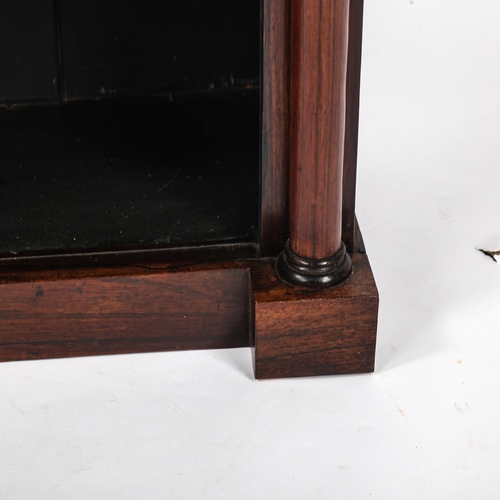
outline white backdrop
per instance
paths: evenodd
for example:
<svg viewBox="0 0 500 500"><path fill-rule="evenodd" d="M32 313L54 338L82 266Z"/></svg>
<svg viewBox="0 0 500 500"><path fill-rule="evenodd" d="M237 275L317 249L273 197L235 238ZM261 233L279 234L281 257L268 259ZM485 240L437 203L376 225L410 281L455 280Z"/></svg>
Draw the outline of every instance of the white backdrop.
<svg viewBox="0 0 500 500"><path fill-rule="evenodd" d="M249 350L172 353L0 364L0 499L232 499L500 499L500 362L500 266L474 248L500 249L500 4L493 0L366 0L361 112L358 200L358 215L381 296L376 374L368 375L254 382Z"/></svg>

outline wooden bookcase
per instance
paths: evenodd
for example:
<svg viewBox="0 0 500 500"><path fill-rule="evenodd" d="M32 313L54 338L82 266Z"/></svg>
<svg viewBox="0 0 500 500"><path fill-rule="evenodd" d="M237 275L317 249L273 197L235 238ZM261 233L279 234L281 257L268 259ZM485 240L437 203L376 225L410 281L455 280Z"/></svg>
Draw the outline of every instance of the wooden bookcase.
<svg viewBox="0 0 500 500"><path fill-rule="evenodd" d="M51 176L44 196L67 204L51 213L48 201L30 205L31 214L38 213L31 225L4 226L5 243L0 242L0 361L189 349L252 347L256 378L266 378L370 372L374 367L378 302L378 294L355 218L355 195L363 0L262 0L261 83L219 92L184 94L172 98L156 95L141 99L76 102L59 109L20 109L3 113L0 120L9 131L2 144L5 166L17 164L5 175L12 219L23 220L24 200L38 193L43 180L31 178ZM53 170L78 154L80 178L68 187L67 180L75 169L63 175ZM63 235L64 214L85 222ZM35 175L17 158L22 150L28 165L43 163L42 175ZM131 162L136 157L148 157L149 170L135 168ZM112 183L117 163L128 184ZM165 155L175 159L171 171L164 167ZM121 208L115 200L125 200L129 211ZM93 188L80 192L88 179ZM155 178L159 184L150 184L144 175ZM130 232L140 243L130 245ZM134 206L147 207L138 216ZM86 201L85 210L74 199Z"/></svg>

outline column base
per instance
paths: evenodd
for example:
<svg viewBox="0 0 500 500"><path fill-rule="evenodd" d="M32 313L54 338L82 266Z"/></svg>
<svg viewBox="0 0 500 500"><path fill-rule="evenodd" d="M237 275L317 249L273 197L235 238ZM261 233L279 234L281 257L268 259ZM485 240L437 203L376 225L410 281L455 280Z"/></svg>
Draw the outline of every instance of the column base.
<svg viewBox="0 0 500 500"><path fill-rule="evenodd" d="M343 242L337 253L331 257L323 259L310 259L302 257L297 254L291 249L288 240L283 250L277 260L276 269L277 275L285 282L295 286L318 287L331 287L340 284L348 278L352 270L351 260Z"/></svg>
<svg viewBox="0 0 500 500"><path fill-rule="evenodd" d="M359 373L368 373L374 370L378 309L378 293L366 254L356 253L352 255L353 270L349 278L337 287L319 290L290 287L279 283L270 266L267 271L263 267L260 273L252 273L255 314L255 334L253 354L255 377L261 379Z"/></svg>

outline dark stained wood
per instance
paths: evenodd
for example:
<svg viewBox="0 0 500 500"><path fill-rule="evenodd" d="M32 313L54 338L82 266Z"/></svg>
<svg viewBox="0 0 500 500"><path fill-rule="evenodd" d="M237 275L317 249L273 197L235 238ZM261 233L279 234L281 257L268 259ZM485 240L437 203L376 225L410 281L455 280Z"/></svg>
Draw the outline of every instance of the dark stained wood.
<svg viewBox="0 0 500 500"><path fill-rule="evenodd" d="M254 243L242 243L240 244L200 245L184 246L166 246L156 245L148 247L141 247L130 249L116 249L112 251L104 249L98 251L50 253L45 254L37 252L31 255L26 255L0 258L0 275L3 269L9 272L42 269L62 269L76 267L135 266L153 266L157 263L163 264L168 261L172 266L189 262L200 262L207 263L221 261L230 261L238 259L244 260L258 257L260 252L258 244Z"/></svg>
<svg viewBox="0 0 500 500"><path fill-rule="evenodd" d="M274 259L259 259L251 266L252 286L255 301L265 303L277 303L290 301L319 300L331 299L355 296L372 297L376 290L376 286L366 254L352 254L352 272L348 279L340 285L332 288L316 290L305 287L290 286L282 282L273 271Z"/></svg>
<svg viewBox="0 0 500 500"><path fill-rule="evenodd" d="M263 95L261 250L266 257L261 258L256 240L198 241L199 249L187 242L152 242L140 248L117 245L115 251L75 246L26 251L22 257L14 252L0 261L0 361L139 352L252 346L256 378L267 378L373 372L378 308L378 295L360 233L356 229L352 266L341 239L342 182L352 191L344 202L353 210L353 149L344 156L351 169L343 179L344 146L353 148L357 131L356 87L359 83L359 43L362 0L264 0L263 62L264 68ZM151 144L177 138L175 125L167 134L164 128L154 130L137 149L126 140L124 161L151 153ZM287 141L291 139L290 240L278 259L274 258L287 234ZM232 146L231 135L223 139L217 134L199 142L196 132L184 149L208 152L219 140ZM285 256L293 261L299 279L289 286L275 272ZM324 289L310 288L311 282L303 282L301 273L334 283L334 276L346 278L340 285ZM348 64L350 110L346 121L350 136L345 138L345 79ZM96 149L86 149L90 166L95 160L94 153L110 146L105 136ZM135 137L139 124L129 121L122 124L125 130L135 127L130 137ZM293 12L290 45L288 41L288 8ZM350 22L352 47L347 58L347 30ZM291 103L291 125L286 128L289 99ZM289 95L287 72L291 66L291 86ZM234 126L226 122L225 130L232 135ZM96 122L92 126L109 127L109 123ZM348 1L354 9L349 20ZM157 232L163 221L154 220ZM123 167L116 178L129 171ZM238 121L245 117L229 114ZM289 45L291 52L291 64L287 55Z"/></svg>
<svg viewBox="0 0 500 500"><path fill-rule="evenodd" d="M347 57L349 0L292 0L291 27L291 128L290 193L290 249L300 256L311 259L320 259L333 256L341 247L342 177L345 127L345 100Z"/></svg>
<svg viewBox="0 0 500 500"><path fill-rule="evenodd" d="M240 347L249 345L250 323L249 272L241 269L213 270L186 272L130 269L125 274L93 277L85 273L47 271L40 273L14 273L0 280L0 361L137 352Z"/></svg>
<svg viewBox="0 0 500 500"><path fill-rule="evenodd" d="M293 0L291 4L290 59L290 163L289 168L290 190L290 237L278 259L277 272L285 282L301 286L320 287L330 287L339 284L349 275L351 264L341 239L343 166L345 131L345 104L349 10L349 0Z"/></svg>
<svg viewBox="0 0 500 500"><path fill-rule="evenodd" d="M287 286L278 279L274 271L276 259L227 260L204 263L170 262L108 267L0 270L0 361L187 349L243 347L254 346L254 361L256 378L268 378L368 372L373 370L378 302L378 296L366 254L353 254L353 273L342 285L322 291Z"/></svg>
<svg viewBox="0 0 500 500"><path fill-rule="evenodd" d="M277 256L281 250L288 236L288 197L289 109L289 0L263 0L262 93L262 155L261 178L261 251L263 256Z"/></svg>
<svg viewBox="0 0 500 500"><path fill-rule="evenodd" d="M348 60L347 73L346 102L346 128L344 158L342 228L342 238L348 252L353 252L356 239L355 210L356 181L358 146L359 110L362 45L363 17L363 8L364 0L350 0Z"/></svg>
<svg viewBox="0 0 500 500"><path fill-rule="evenodd" d="M374 367L378 306L378 295L366 254L353 254L353 272L350 278L341 285L321 292L285 286L278 281L270 268L263 265L259 270L252 273L255 305L255 337L253 349L255 376L259 379L372 372Z"/></svg>
<svg viewBox="0 0 500 500"><path fill-rule="evenodd" d="M64 267L50 267L43 265L39 267L10 267L0 268L0 286L25 283L61 281L82 280L86 278L108 278L112 279L133 276L147 276L159 273L170 273L175 274L201 272L249 269L251 260L234 260L224 259L211 262L172 260L167 260L159 262L130 263L121 265L91 266L78 267L74 266Z"/></svg>

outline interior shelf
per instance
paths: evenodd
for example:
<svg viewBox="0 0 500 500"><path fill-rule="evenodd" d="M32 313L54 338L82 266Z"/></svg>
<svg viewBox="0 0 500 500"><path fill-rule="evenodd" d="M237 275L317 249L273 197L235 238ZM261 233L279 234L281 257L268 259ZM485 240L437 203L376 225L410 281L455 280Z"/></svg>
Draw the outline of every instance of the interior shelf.
<svg viewBox="0 0 500 500"><path fill-rule="evenodd" d="M259 196L259 166L260 118L259 89L213 90L146 96L68 102L60 105L0 108L0 256L159 246L173 246L257 241Z"/></svg>

